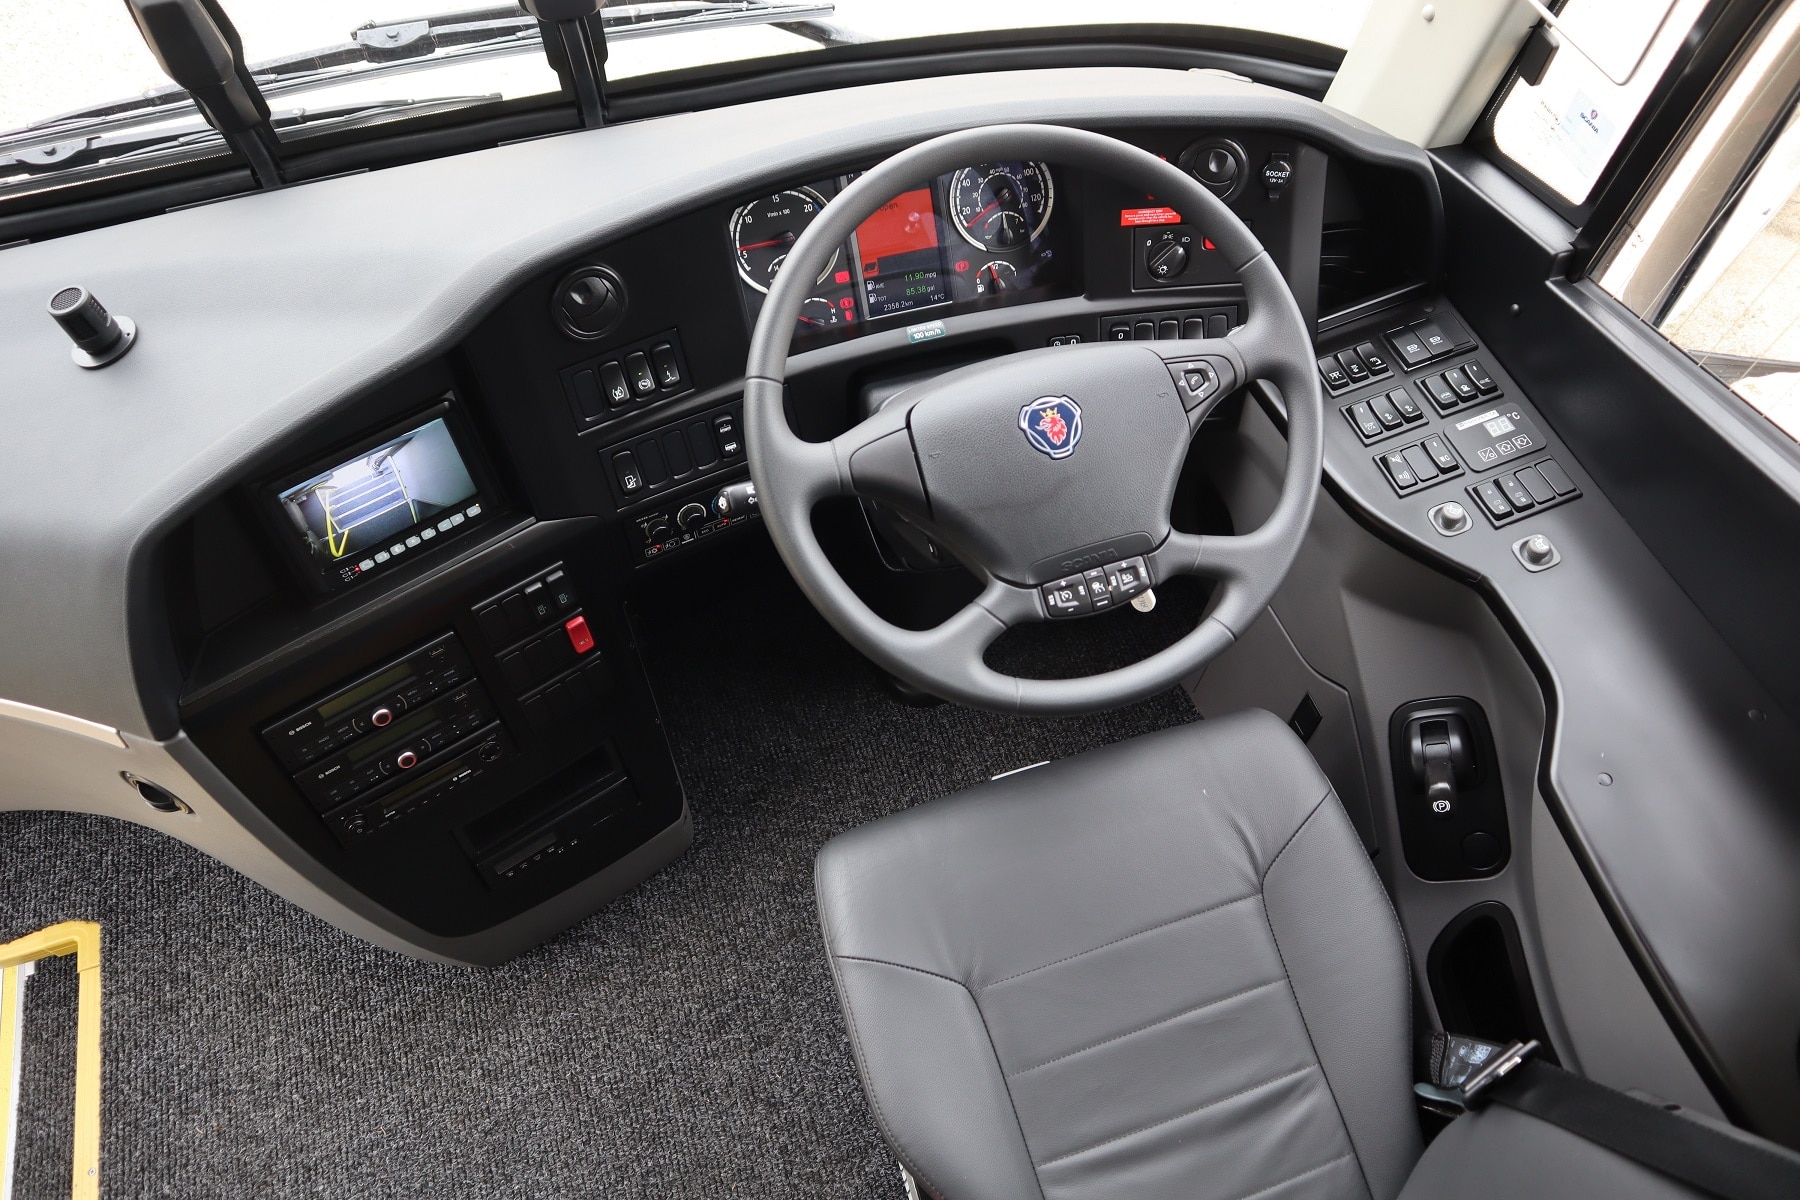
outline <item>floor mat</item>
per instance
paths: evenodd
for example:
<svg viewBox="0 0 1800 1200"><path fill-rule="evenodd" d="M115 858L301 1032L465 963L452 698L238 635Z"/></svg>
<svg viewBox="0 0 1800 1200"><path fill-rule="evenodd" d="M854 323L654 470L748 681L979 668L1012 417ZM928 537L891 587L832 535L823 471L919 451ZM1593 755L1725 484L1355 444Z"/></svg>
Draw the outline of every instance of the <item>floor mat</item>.
<svg viewBox="0 0 1800 1200"><path fill-rule="evenodd" d="M69 917L101 921L105 939L103 1190L108 1196L893 1197L902 1189L862 1098L823 958L811 896L812 856L836 832L1001 772L1193 718L1178 692L1094 718L1044 721L895 703L863 661L819 620L784 576L771 571L754 584L703 593L693 607L647 606L642 639L696 818L696 845L681 861L557 940L491 972L422 964L361 944L177 842L125 823L68 814L0 813L0 941ZM1151 628L1128 613L1089 622L1088 642L1054 641L1051 652L1072 669ZM66 1143L22 1146L19 1197L66 1194Z"/></svg>

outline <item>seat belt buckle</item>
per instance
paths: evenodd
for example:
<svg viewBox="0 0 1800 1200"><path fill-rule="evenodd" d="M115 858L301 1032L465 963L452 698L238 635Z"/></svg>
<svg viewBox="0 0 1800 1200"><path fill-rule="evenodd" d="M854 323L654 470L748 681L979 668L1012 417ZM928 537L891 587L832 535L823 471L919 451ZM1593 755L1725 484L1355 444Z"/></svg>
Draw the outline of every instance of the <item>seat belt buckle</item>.
<svg viewBox="0 0 1800 1200"><path fill-rule="evenodd" d="M1485 1088L1515 1068L1540 1046L1535 1040L1502 1045L1456 1034L1433 1033L1430 1038L1428 1081L1415 1084L1414 1090L1425 1106L1443 1116L1452 1118L1464 1111L1479 1107L1484 1101L1476 1099Z"/></svg>
<svg viewBox="0 0 1800 1200"><path fill-rule="evenodd" d="M1536 1038L1523 1041L1515 1041L1503 1049L1467 1078L1459 1090L1465 1109L1477 1110L1487 1102L1481 1096L1489 1087L1509 1074L1541 1047Z"/></svg>

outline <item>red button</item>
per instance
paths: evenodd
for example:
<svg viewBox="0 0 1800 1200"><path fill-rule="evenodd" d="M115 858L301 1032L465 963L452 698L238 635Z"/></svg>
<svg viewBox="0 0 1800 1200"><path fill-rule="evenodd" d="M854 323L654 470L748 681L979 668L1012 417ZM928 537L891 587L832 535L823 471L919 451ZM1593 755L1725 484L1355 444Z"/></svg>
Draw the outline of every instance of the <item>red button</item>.
<svg viewBox="0 0 1800 1200"><path fill-rule="evenodd" d="M578 615L567 620L564 626L573 647L577 654L584 654L593 648L595 643L584 616Z"/></svg>

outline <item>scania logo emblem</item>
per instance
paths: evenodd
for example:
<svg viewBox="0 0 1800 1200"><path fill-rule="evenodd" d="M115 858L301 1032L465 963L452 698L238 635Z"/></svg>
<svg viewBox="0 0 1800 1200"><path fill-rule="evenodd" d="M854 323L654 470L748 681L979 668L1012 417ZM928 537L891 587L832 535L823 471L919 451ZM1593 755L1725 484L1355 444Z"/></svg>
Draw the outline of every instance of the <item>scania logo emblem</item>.
<svg viewBox="0 0 1800 1200"><path fill-rule="evenodd" d="M1032 447L1052 459L1058 460L1070 457L1082 438L1082 417L1080 407L1069 397L1048 396L1037 399L1021 409L1019 426Z"/></svg>

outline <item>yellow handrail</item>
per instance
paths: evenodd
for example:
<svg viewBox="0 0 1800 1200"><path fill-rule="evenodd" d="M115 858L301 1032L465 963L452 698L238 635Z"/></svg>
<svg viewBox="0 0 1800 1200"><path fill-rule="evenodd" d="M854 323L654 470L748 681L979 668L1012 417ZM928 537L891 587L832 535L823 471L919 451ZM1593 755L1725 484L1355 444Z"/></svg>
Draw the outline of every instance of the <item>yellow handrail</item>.
<svg viewBox="0 0 1800 1200"><path fill-rule="evenodd" d="M76 1200L97 1200L100 1129L101 1039L100 925L89 921L66 921L0 946L0 1098L0 1148L9 1170L14 1146L12 1099L16 1094L19 1066L18 992L20 966L48 958L76 954L78 983L75 1105L71 1196Z"/></svg>

